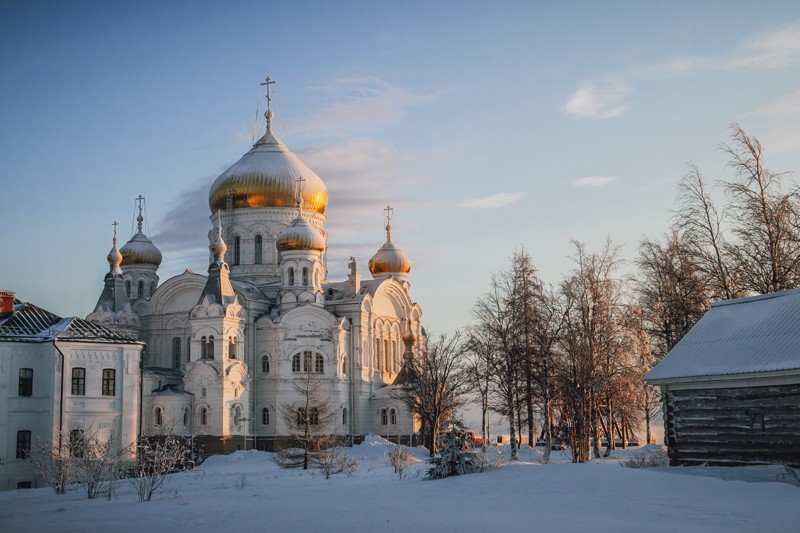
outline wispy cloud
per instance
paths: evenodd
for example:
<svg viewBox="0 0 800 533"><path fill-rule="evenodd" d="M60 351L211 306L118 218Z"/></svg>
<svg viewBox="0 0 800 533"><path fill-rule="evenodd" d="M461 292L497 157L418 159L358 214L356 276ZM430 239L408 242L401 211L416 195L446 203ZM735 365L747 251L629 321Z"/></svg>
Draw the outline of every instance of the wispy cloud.
<svg viewBox="0 0 800 533"><path fill-rule="evenodd" d="M572 182L573 187L580 188L593 188L602 187L610 184L616 180L616 178L612 176L591 176L587 177L584 177L577 179Z"/></svg>
<svg viewBox="0 0 800 533"><path fill-rule="evenodd" d="M517 191L515 192L505 192L462 201L457 204L459 207L466 208L498 208L513 204L522 200L525 196L525 192Z"/></svg>
<svg viewBox="0 0 800 533"><path fill-rule="evenodd" d="M800 90L786 95L755 110L745 114L745 116L778 116L795 115L800 113Z"/></svg>
<svg viewBox="0 0 800 533"><path fill-rule="evenodd" d="M767 69L782 68L800 64L800 22L796 22L775 30L768 30L757 34L745 40L736 56L724 65L729 68L752 68Z"/></svg>
<svg viewBox="0 0 800 533"><path fill-rule="evenodd" d="M630 87L625 83L619 80L601 83L597 82L585 82L569 97L563 109L570 115L583 118L613 118L618 117L625 113L629 107L625 100L631 91Z"/></svg>
<svg viewBox="0 0 800 533"><path fill-rule="evenodd" d="M315 93L315 98L324 102L322 108L294 120L291 125L293 131L308 138L335 137L350 136L357 133L372 132L382 129L402 117L409 107L429 102L436 96L414 93L406 88L390 84L377 77L358 77L334 80L323 85L313 86L308 89Z"/></svg>

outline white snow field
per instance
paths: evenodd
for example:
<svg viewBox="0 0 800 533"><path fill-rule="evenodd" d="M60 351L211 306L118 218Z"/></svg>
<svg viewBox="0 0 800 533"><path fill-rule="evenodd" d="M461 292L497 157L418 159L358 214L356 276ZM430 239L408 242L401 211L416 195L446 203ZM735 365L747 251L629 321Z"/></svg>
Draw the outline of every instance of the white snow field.
<svg viewBox="0 0 800 533"><path fill-rule="evenodd" d="M621 467L618 462L641 449L618 450L611 458L588 464L569 464L566 452L555 452L549 465L538 462L540 451L523 447L520 462L491 467L482 473L433 481L423 480L425 449L412 450L422 460L413 468L419 475L398 480L384 460L387 442L374 436L348 452L364 461L353 476L338 475L326 480L318 471L281 470L269 453L250 451L212 457L194 471L174 474L150 502L139 503L131 485L122 481L115 500L87 500L81 490L58 496L49 488L0 492L0 531L5 532L222 532L460 532L553 531L676 532L800 532L800 487L777 480L784 469L778 466L738 468L670 467L635 469ZM508 454L507 446L493 450L496 455Z"/></svg>

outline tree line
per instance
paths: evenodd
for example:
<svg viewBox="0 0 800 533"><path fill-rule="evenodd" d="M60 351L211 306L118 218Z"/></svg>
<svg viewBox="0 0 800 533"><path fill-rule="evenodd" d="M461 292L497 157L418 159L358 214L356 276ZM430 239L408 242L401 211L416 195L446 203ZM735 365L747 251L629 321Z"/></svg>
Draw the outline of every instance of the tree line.
<svg viewBox="0 0 800 533"><path fill-rule="evenodd" d="M650 422L660 408L660 392L644 382L643 376L685 335L715 301L800 287L800 194L789 174L770 171L764 164L762 144L738 125L731 125L729 139L718 147L727 157L732 177L709 184L697 166L690 162L677 187L676 205L668 229L660 238L642 238L629 273L624 272L619 248L609 239L599 250L587 250L584 244L573 240L572 267L556 284L543 283L528 252L521 248L513 254L508 268L493 275L487 291L474 303L474 322L461 333L435 342L413 362L419 389L408 395L408 403L423 420L429 445L435 446L436 426L469 398L477 399L482 411L482 441L489 437L488 412L500 413L508 422L512 459L516 459L523 432L531 446L539 439L545 445L545 461L554 444L568 445L574 462L587 462L605 446L608 455L617 442L634 438L633 428L645 427L645 440L652 441ZM718 191L724 200L718 207L715 196Z"/></svg>

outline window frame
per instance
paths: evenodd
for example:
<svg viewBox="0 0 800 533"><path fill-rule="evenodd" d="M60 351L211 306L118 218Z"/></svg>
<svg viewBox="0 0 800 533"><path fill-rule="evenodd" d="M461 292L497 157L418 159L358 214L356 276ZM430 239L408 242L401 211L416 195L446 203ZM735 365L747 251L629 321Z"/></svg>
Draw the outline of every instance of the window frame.
<svg viewBox="0 0 800 533"><path fill-rule="evenodd" d="M102 392L101 390L103 396L116 396L116 369L104 368L102 371Z"/></svg>
<svg viewBox="0 0 800 533"><path fill-rule="evenodd" d="M265 426L269 425L270 421L270 414L269 409L268 407L264 407L262 408L261 419L261 423L264 427Z"/></svg>
<svg viewBox="0 0 800 533"><path fill-rule="evenodd" d="M180 369L182 365L181 337L176 336L171 339L172 366L173 369Z"/></svg>
<svg viewBox="0 0 800 533"><path fill-rule="evenodd" d="M31 447L31 443L32 435L31 430L17 430L16 449L16 459L27 459L30 453Z"/></svg>
<svg viewBox="0 0 800 533"><path fill-rule="evenodd" d="M18 389L18 396L23 397L33 397L33 383L34 369L30 368L20 368L18 374L19 378Z"/></svg>
<svg viewBox="0 0 800 533"><path fill-rule="evenodd" d="M86 371L85 367L72 367L71 388L71 394L75 396L85 396L85 389Z"/></svg>
<svg viewBox="0 0 800 533"><path fill-rule="evenodd" d="M254 264L262 264L263 260L263 238L261 234L257 234L254 239Z"/></svg>
<svg viewBox="0 0 800 533"><path fill-rule="evenodd" d="M261 369L262 373L267 374L271 373L270 372L270 366L269 357L265 355L266 356L262 356L262 360Z"/></svg>

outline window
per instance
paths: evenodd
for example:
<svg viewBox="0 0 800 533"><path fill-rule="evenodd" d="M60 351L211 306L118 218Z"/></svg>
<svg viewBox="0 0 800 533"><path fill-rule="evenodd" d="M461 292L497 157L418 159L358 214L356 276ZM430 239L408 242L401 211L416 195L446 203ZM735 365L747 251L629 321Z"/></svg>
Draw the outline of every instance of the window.
<svg viewBox="0 0 800 533"><path fill-rule="evenodd" d="M312 358L312 352L310 351L305 351L303 354L303 371L306 372L311 372Z"/></svg>
<svg viewBox="0 0 800 533"><path fill-rule="evenodd" d="M342 362L342 369L341 371L342 375L347 375L347 358L345 357Z"/></svg>
<svg viewBox="0 0 800 533"><path fill-rule="evenodd" d="M319 421L319 412L318 408L315 407L310 410L309 420L309 424L312 425L318 425Z"/></svg>
<svg viewBox="0 0 800 533"><path fill-rule="evenodd" d="M208 424L208 412L207 408L203 407L202 409L201 407L201 424L205 426L206 425Z"/></svg>
<svg viewBox="0 0 800 533"><path fill-rule="evenodd" d="M142 298L144 297L144 281L141 281L141 279L138 283L138 292L137 297Z"/></svg>
<svg viewBox="0 0 800 533"><path fill-rule="evenodd" d="M263 241L261 235L256 235L255 237L254 256L254 260L255 264L261 264L263 255Z"/></svg>
<svg viewBox="0 0 800 533"><path fill-rule="evenodd" d="M72 368L72 394L81 396L85 395L85 368Z"/></svg>
<svg viewBox="0 0 800 533"><path fill-rule="evenodd" d="M270 371L269 358L268 356L263 356L262 359L262 363L261 367L262 373L269 373Z"/></svg>
<svg viewBox="0 0 800 533"><path fill-rule="evenodd" d="M391 353L392 365L392 370L395 371L399 368L399 361L397 355L397 343L394 339L391 342Z"/></svg>
<svg viewBox="0 0 800 533"><path fill-rule="evenodd" d="M29 368L21 368L19 371L19 382L18 395L22 397L23 396L29 397L32 396L33 388L33 369Z"/></svg>
<svg viewBox="0 0 800 533"><path fill-rule="evenodd" d="M233 265L239 265L240 261L240 255L241 239L238 235L234 237L233 246Z"/></svg>
<svg viewBox="0 0 800 533"><path fill-rule="evenodd" d="M191 361L191 338L187 338L186 341L186 361L187 363Z"/></svg>
<svg viewBox="0 0 800 533"><path fill-rule="evenodd" d="M171 349L172 353L172 365L174 369L181 369L181 337L173 337Z"/></svg>
<svg viewBox="0 0 800 533"><path fill-rule="evenodd" d="M292 287L295 283L295 281L294 268L290 267L289 269L288 267L288 285Z"/></svg>
<svg viewBox="0 0 800 533"><path fill-rule="evenodd" d="M348 415L347 408L345 407L342 412L342 423L343 425L347 425L348 421Z"/></svg>
<svg viewBox="0 0 800 533"><path fill-rule="evenodd" d="M207 337L203 336L202 336L200 341L201 343L201 357L202 359L206 359L208 358L208 354Z"/></svg>
<svg viewBox="0 0 800 533"><path fill-rule="evenodd" d="M16 459L26 459L30 453L31 443L31 430L21 430L17 431L16 454Z"/></svg>
<svg viewBox="0 0 800 533"><path fill-rule="evenodd" d="M305 266L302 270L302 285L307 287L308 283L308 270Z"/></svg>
<svg viewBox="0 0 800 533"><path fill-rule="evenodd" d="M397 423L397 413L396 411L393 407L390 411L390 424L392 425L396 425Z"/></svg>
<svg viewBox="0 0 800 533"><path fill-rule="evenodd" d="M102 373L102 395L107 396L115 396L115 384L116 386L115 377L115 369L104 369Z"/></svg>
<svg viewBox="0 0 800 533"><path fill-rule="evenodd" d="M388 423L387 408L386 410L385 408L381 410L381 424L383 425L387 425Z"/></svg>
<svg viewBox="0 0 800 533"><path fill-rule="evenodd" d="M375 369L379 369L380 365L381 358L380 357L380 340L376 338L375 345Z"/></svg>
<svg viewBox="0 0 800 533"><path fill-rule="evenodd" d="M297 426L305 426L306 420L306 413L304 408L300 408L298 409L297 418Z"/></svg>
<svg viewBox="0 0 800 533"><path fill-rule="evenodd" d="M300 356L299 354L295 354L292 359L292 372L300 372Z"/></svg>
<svg viewBox="0 0 800 533"><path fill-rule="evenodd" d="M189 418L190 414L189 409L188 407L184 407L183 414L183 426L186 427L189 425Z"/></svg>
<svg viewBox="0 0 800 533"><path fill-rule="evenodd" d="M229 337L229 358L232 359L236 359L237 357L237 346L236 337Z"/></svg>
<svg viewBox="0 0 800 533"><path fill-rule="evenodd" d="M748 410L748 414L750 421L750 428L752 431L765 432L764 415L763 409L757 408L752 408Z"/></svg>
<svg viewBox="0 0 800 533"><path fill-rule="evenodd" d="M81 429L74 429L70 431L69 440L70 456L78 458L82 458L84 454L84 446L85 442L84 437L84 431Z"/></svg>
<svg viewBox="0 0 800 533"><path fill-rule="evenodd" d="M214 345L214 336L212 335L213 336L209 336L207 344L207 352L208 358L213 360L215 356Z"/></svg>
<svg viewBox="0 0 800 533"><path fill-rule="evenodd" d="M266 406L262 409L261 420L262 425L269 425L269 421L270 417L269 414L269 410Z"/></svg>
<svg viewBox="0 0 800 533"><path fill-rule="evenodd" d="M201 391L201 397L204 398L206 397L207 393L206 388L202 388Z"/></svg>
<svg viewBox="0 0 800 533"><path fill-rule="evenodd" d="M233 422L235 426L239 426L241 422L242 419L241 414L241 407L238 405L234 407L233 414Z"/></svg>
<svg viewBox="0 0 800 533"><path fill-rule="evenodd" d="M388 340L384 340L383 343L384 365L383 369L388 372L392 371L390 359L389 344Z"/></svg>
<svg viewBox="0 0 800 533"><path fill-rule="evenodd" d="M323 373L324 371L324 359L322 355L317 353L315 361L315 372L318 373Z"/></svg>
<svg viewBox="0 0 800 533"><path fill-rule="evenodd" d="M156 427L159 427L163 425L163 417L162 410L160 407L156 407L155 412L155 423Z"/></svg>
<svg viewBox="0 0 800 533"><path fill-rule="evenodd" d="M125 284L125 289L126 295L129 299L131 296L131 285L130 281L126 281Z"/></svg>

